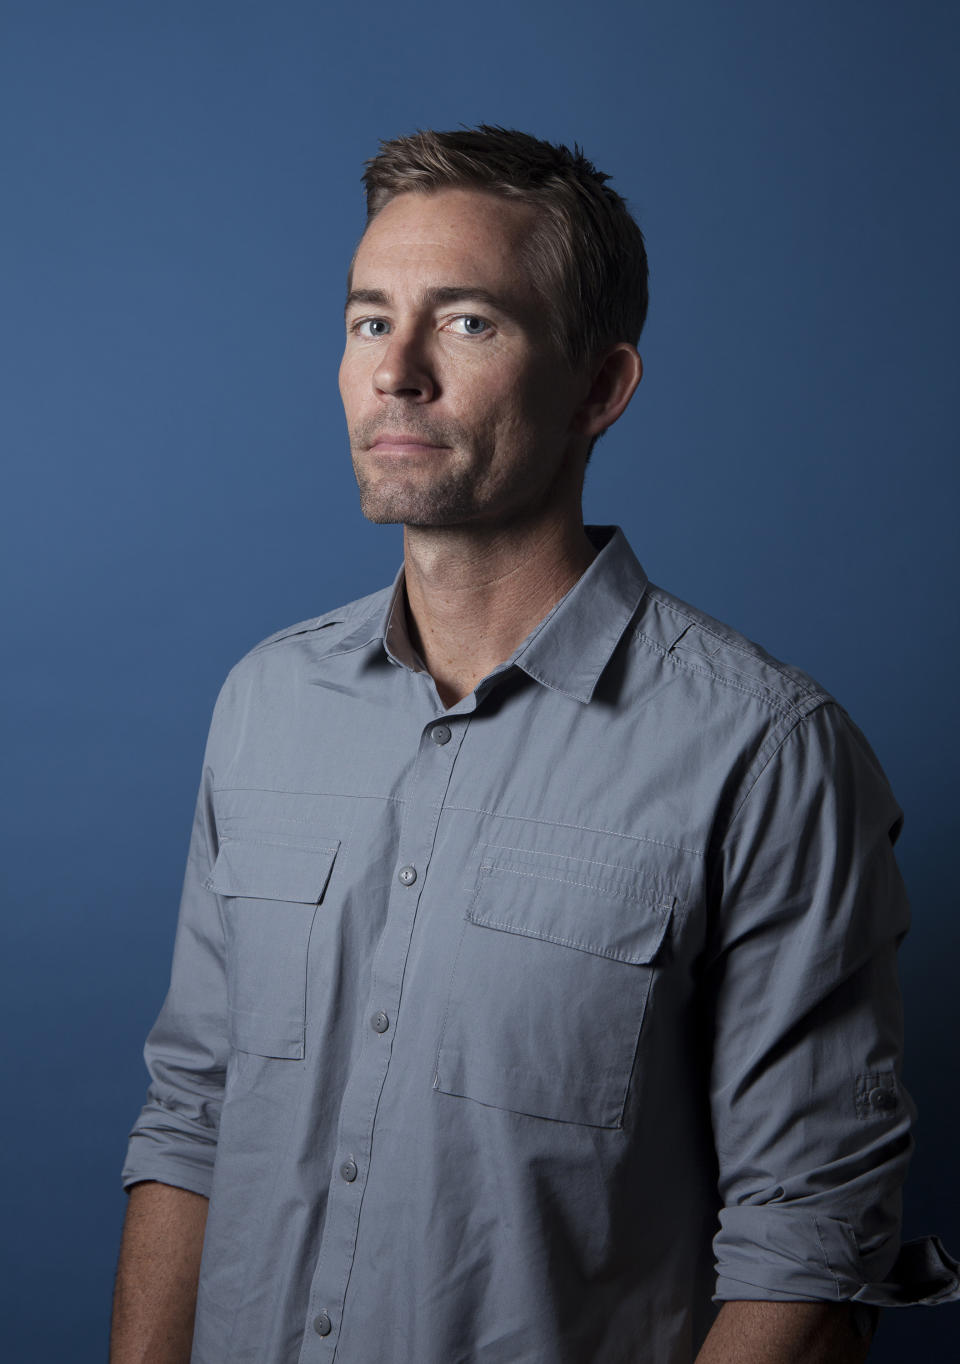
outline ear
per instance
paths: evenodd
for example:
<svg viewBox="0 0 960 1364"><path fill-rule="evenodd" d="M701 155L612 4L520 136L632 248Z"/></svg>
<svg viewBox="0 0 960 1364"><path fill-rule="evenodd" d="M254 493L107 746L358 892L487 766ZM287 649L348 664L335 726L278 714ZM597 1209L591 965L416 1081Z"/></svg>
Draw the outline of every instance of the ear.
<svg viewBox="0 0 960 1364"><path fill-rule="evenodd" d="M635 347L626 342L620 342L609 349L593 371L593 378L586 396L574 414L572 425L576 432L592 438L600 435L620 417L631 399L642 377L643 367L641 358Z"/></svg>

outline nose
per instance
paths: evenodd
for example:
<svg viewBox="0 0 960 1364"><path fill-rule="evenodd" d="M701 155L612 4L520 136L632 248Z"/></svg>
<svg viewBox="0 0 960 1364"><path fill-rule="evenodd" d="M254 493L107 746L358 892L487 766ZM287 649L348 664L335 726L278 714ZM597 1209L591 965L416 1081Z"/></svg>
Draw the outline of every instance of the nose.
<svg viewBox="0 0 960 1364"><path fill-rule="evenodd" d="M437 387L433 372L421 338L413 330L404 334L398 331L391 335L381 355L380 361L373 374L373 383L379 393L420 402L427 402L434 398Z"/></svg>

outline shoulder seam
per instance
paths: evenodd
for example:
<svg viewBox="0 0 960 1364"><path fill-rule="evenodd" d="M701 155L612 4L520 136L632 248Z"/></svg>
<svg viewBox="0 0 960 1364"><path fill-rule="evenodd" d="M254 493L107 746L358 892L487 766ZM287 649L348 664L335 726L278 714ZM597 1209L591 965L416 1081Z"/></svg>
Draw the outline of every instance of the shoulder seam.
<svg viewBox="0 0 960 1364"><path fill-rule="evenodd" d="M724 844L737 820L764 773L782 750L788 740L804 720L808 719L812 714L830 704L841 710L839 704L831 697L823 696L812 700L805 708L799 709L793 718L793 723L786 728L772 747L768 755L757 765L757 769L727 823L723 838Z"/></svg>
<svg viewBox="0 0 960 1364"><path fill-rule="evenodd" d="M324 613L291 625L266 637L250 648L244 657L248 657L285 640L330 627L341 625L348 627L357 619L371 612L374 599L384 594L390 588L384 588Z"/></svg>
<svg viewBox="0 0 960 1364"><path fill-rule="evenodd" d="M779 694L774 688L766 686L752 675L730 665L727 670L755 686L744 685L681 659L673 651L673 644L668 648L639 630L634 631L665 657L669 656L678 665L743 691L769 703L773 708L789 714L803 708L812 700L820 702L833 699L814 679L808 677L799 669L793 670L758 646L756 650L763 655L757 661L781 680L787 690L793 690L798 694L796 701ZM679 604L660 595L655 588L649 594L658 604L687 622L705 635L717 640L720 646L747 658L753 658L757 655L736 638L737 632L731 629L729 635L721 633L700 616L686 610Z"/></svg>
<svg viewBox="0 0 960 1364"><path fill-rule="evenodd" d="M335 613L328 613L335 618L318 617L290 626L267 637L251 648L248 652L248 656L287 639L346 622L346 615L339 616Z"/></svg>
<svg viewBox="0 0 960 1364"><path fill-rule="evenodd" d="M668 659L675 666L696 675L702 676L710 681L753 697L784 717L795 715L799 718L804 713L804 708L812 699L817 705L828 698L823 694L815 691L808 691L799 701L791 701L770 690L748 686L732 678L680 658L669 649L637 628L633 635L658 652L664 660ZM736 676L744 677L739 671Z"/></svg>

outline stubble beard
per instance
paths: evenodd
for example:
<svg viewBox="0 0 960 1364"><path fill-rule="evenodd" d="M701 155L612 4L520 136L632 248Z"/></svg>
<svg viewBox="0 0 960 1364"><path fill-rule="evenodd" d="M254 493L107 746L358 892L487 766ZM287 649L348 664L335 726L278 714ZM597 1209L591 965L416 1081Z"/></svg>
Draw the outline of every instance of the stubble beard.
<svg viewBox="0 0 960 1364"><path fill-rule="evenodd" d="M362 515L374 524L400 524L421 528L440 528L459 524L472 519L478 510L477 497L467 471L450 471L443 475L424 480L422 486L418 486L413 478L374 476L362 467L361 460L354 456L354 471L359 490Z"/></svg>
<svg viewBox="0 0 960 1364"><path fill-rule="evenodd" d="M370 446L380 432L390 428L392 419L382 416L371 422L361 423L351 430L351 449L354 471L360 493L361 511L365 518L376 524L402 524L419 528L448 527L472 519L479 508L475 470L448 463L452 451L470 444L466 432L453 422L425 422L406 414L400 423L405 431L420 436L427 442L446 447L440 457L446 467L434 469L418 461L409 469L373 468L367 462Z"/></svg>

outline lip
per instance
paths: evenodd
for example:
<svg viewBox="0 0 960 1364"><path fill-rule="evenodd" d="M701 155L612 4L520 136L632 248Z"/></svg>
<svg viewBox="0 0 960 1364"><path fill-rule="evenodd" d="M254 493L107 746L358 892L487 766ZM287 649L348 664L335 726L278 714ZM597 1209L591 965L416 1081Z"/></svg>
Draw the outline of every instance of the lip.
<svg viewBox="0 0 960 1364"><path fill-rule="evenodd" d="M376 450L381 449L444 449L448 447L425 441L418 436L399 433L386 433L378 437L369 448Z"/></svg>

